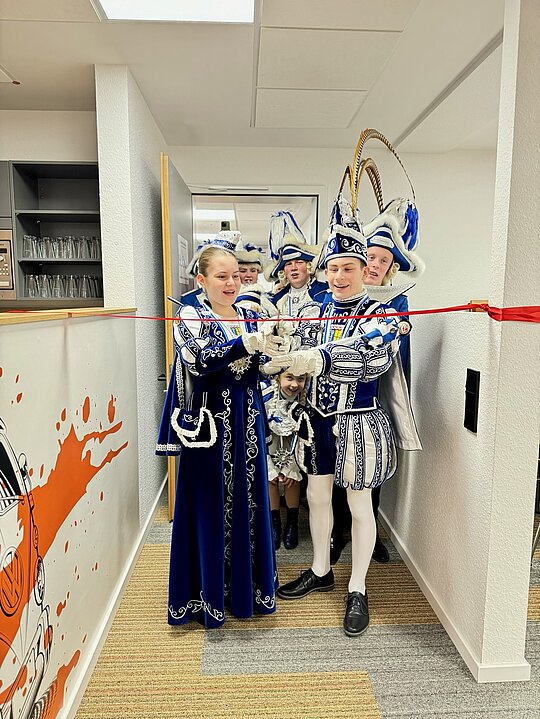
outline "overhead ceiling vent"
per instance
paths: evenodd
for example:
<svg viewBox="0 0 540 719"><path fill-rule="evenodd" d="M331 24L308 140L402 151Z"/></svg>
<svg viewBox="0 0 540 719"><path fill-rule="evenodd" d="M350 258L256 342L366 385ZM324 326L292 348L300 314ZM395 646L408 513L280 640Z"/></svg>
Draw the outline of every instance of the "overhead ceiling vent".
<svg viewBox="0 0 540 719"><path fill-rule="evenodd" d="M4 83L8 83L18 85L21 83L15 79L8 71L4 66L0 65L0 82Z"/></svg>

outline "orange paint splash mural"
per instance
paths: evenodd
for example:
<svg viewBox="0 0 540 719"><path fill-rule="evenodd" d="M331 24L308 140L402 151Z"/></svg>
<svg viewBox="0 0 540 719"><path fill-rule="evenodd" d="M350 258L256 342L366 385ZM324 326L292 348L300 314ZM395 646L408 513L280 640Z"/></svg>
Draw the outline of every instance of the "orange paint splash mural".
<svg viewBox="0 0 540 719"><path fill-rule="evenodd" d="M0 636L0 665L3 682L0 686L0 703L3 717L7 705L7 716L24 719L30 716L35 703L39 704L39 716L54 719L63 704L66 680L79 659L80 651L76 651L69 663L60 668L55 679L44 694L37 700L54 641L54 634L49 617L49 608L46 604L45 573L47 554L68 516L88 490L90 482L128 446L127 441L104 452L97 450L109 439L113 439L123 426L122 420L113 424L115 412L113 403L111 426L97 431L82 431L71 424L64 439L59 441L55 463L42 485L31 488L30 478L34 473L33 468L27 469L24 454L18 460L0 420L0 481L5 484L3 495L12 496L14 501L3 514L0 535L0 617L3 621ZM82 405L80 416L86 424L90 417L90 399L87 395ZM59 618L67 605L68 591L66 600L57 604L56 613ZM39 470L40 479L44 477L45 467L42 463ZM67 418L67 411L65 407L61 413L62 423ZM70 543L66 541L63 548L66 554ZM92 460L97 453L101 457L98 462ZM111 417L111 401L106 416ZM55 422L57 432L61 425Z"/></svg>
<svg viewBox="0 0 540 719"><path fill-rule="evenodd" d="M80 657L80 650L77 650L73 655L69 663L60 668L56 677L36 703L40 712L38 715L41 719L54 719L58 714L63 705L66 682L71 672L78 662Z"/></svg>

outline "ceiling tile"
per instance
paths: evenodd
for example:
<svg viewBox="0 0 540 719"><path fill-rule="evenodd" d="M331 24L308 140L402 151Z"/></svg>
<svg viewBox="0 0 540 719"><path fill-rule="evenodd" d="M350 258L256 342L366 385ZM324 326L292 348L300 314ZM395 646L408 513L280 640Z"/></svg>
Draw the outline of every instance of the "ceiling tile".
<svg viewBox="0 0 540 719"><path fill-rule="evenodd" d="M54 2L43 2L43 0L6 0L0 0L0 19L5 20L39 21L82 22L99 22L99 18L90 0L54 0Z"/></svg>
<svg viewBox="0 0 540 719"><path fill-rule="evenodd" d="M314 0L264 0L262 12L261 26L308 28L361 30L402 30L421 0L356 0L352 2L348 0Z"/></svg>
<svg viewBox="0 0 540 719"><path fill-rule="evenodd" d="M475 147L480 150L496 146L501 73L502 47L498 48L426 117L400 144L400 150L411 152L415 151L438 152ZM467 107L467 113L462 109ZM477 132L482 129L477 138Z"/></svg>
<svg viewBox="0 0 540 719"><path fill-rule="evenodd" d="M267 88L289 88L343 90L368 90L380 72L382 67L392 52L400 34L395 32L334 31L262 28L259 56L258 79L257 86Z"/></svg>
<svg viewBox="0 0 540 719"><path fill-rule="evenodd" d="M289 90L257 89L256 128L344 128L348 127L367 93L333 90Z"/></svg>

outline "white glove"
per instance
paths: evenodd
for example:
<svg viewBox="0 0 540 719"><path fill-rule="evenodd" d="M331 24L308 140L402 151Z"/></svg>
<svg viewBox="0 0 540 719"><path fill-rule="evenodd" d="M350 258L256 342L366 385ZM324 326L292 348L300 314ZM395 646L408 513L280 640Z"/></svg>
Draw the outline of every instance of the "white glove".
<svg viewBox="0 0 540 719"><path fill-rule="evenodd" d="M275 355L282 355L290 352L291 343L289 337L284 337L273 335L267 337L262 353L272 357Z"/></svg>
<svg viewBox="0 0 540 719"><path fill-rule="evenodd" d="M287 354L278 355L274 355L269 363L264 364L264 370L267 374L271 374L282 369L287 369L296 376L306 374L319 375L323 368L323 360L320 351L316 349L309 349L307 350L301 350Z"/></svg>
<svg viewBox="0 0 540 719"><path fill-rule="evenodd" d="M298 318L293 318L287 315L280 315L277 323L277 334L282 337L287 337L293 334L299 322Z"/></svg>
<svg viewBox="0 0 540 719"><path fill-rule="evenodd" d="M260 330L254 333L243 334L242 339L245 347L249 354L253 354L257 352L271 356L288 352L290 347L290 340L276 336L263 330Z"/></svg>

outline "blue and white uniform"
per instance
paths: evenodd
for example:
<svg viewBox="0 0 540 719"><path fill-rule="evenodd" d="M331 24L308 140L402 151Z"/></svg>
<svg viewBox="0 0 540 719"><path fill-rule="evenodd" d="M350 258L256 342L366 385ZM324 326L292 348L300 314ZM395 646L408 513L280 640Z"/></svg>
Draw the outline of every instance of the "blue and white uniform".
<svg viewBox="0 0 540 719"><path fill-rule="evenodd" d="M306 448L305 464L309 473L315 475L333 473L336 485L353 489L376 488L393 475L397 466L396 443L391 421L377 399L379 379L391 366L398 349L398 327L395 318L383 317L388 307L372 300L364 292L359 296L339 301L331 298L322 305L311 304L304 307L300 316L324 318L320 323L311 321L301 322L295 334L300 338L301 346L317 348L321 356L320 371L313 380L308 395L314 438L311 447ZM346 319L350 316L380 314L380 319Z"/></svg>

